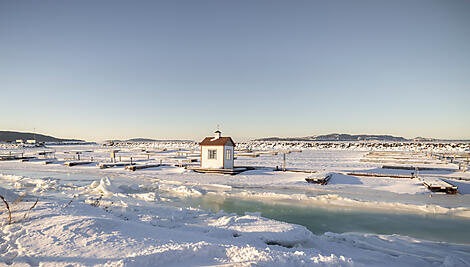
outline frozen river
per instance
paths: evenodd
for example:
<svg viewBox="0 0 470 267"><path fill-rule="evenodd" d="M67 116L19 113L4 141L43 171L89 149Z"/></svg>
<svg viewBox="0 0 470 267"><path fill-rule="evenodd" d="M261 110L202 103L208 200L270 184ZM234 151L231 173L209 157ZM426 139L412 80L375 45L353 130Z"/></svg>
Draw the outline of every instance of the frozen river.
<svg viewBox="0 0 470 267"><path fill-rule="evenodd" d="M195 196L189 196L176 194L167 190L155 189L155 193L165 199L164 205L188 208L196 208L213 212L223 211L243 215L247 212L251 213L258 212L264 217L280 221L302 225L308 228L313 234L322 234L326 232L343 233L349 232L390 235L394 234L435 241L441 241L453 243L470 244L469 219L445 214L411 214L407 212L393 211L387 212L382 209L363 209L322 205L311 205L301 204L296 201L280 201L276 199L245 199L241 197L232 197L248 192L252 194L261 194L265 192L274 192L285 195L302 193L308 196L323 196L325 192L307 190L300 188L266 188L250 186L237 186L230 189L231 195L220 194L215 190L206 190L204 194ZM2 174L15 175L40 179L49 179L57 181L63 185L85 186L104 177L109 177L116 187L133 183L148 184L152 179L147 178L136 181L136 177L123 174L105 174L94 171L71 172L63 171L36 171L15 169L17 170L3 170ZM397 196L402 201L413 203L441 204L445 203L460 207L464 204L468 204L467 195L448 196L440 193L429 199L428 195L399 195L387 192L371 192L367 190L356 189L348 192L342 191L334 192L347 197L373 201L379 198L382 200L397 201ZM146 201L143 205L149 208L160 203Z"/></svg>
<svg viewBox="0 0 470 267"><path fill-rule="evenodd" d="M349 209L314 207L310 207L282 204L273 204L269 201L255 201L236 198L220 198L212 196L213 197L202 197L183 199L182 202L187 206L195 207L210 210L214 212L223 211L243 215L247 212L260 212L263 217L306 226L313 234L322 234L326 232L345 233L350 232L380 234L395 234L436 241L442 241L456 243L470 244L469 220L455 217L450 217L443 215L416 215L405 213L390 212L390 213L371 211L359 211L356 209Z"/></svg>

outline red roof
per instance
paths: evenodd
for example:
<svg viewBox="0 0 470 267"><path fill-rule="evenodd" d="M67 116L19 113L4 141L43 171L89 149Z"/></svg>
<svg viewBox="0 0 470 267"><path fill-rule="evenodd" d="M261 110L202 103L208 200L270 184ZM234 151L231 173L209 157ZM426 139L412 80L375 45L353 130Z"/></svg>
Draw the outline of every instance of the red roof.
<svg viewBox="0 0 470 267"><path fill-rule="evenodd" d="M213 140L215 138L213 137L207 137L199 144L202 146L216 146L220 145L223 146L227 145L231 146L235 146L235 144L231 138L232 137L221 137L217 139Z"/></svg>

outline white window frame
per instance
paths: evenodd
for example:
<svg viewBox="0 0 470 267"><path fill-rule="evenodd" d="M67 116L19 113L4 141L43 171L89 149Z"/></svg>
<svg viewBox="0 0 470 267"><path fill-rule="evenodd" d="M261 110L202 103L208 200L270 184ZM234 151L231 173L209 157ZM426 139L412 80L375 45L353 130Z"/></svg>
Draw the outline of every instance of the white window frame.
<svg viewBox="0 0 470 267"><path fill-rule="evenodd" d="M226 158L227 160L231 160L232 158L232 150L231 149L227 149L226 152Z"/></svg>
<svg viewBox="0 0 470 267"><path fill-rule="evenodd" d="M215 159L216 161L217 157L217 149L208 149L208 159Z"/></svg>

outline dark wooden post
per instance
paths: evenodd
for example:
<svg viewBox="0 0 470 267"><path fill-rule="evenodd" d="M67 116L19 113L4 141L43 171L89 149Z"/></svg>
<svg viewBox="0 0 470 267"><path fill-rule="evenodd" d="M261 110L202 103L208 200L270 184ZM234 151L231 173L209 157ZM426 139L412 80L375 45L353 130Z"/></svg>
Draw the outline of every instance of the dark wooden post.
<svg viewBox="0 0 470 267"><path fill-rule="evenodd" d="M286 169L286 153L283 153L283 171L287 170Z"/></svg>

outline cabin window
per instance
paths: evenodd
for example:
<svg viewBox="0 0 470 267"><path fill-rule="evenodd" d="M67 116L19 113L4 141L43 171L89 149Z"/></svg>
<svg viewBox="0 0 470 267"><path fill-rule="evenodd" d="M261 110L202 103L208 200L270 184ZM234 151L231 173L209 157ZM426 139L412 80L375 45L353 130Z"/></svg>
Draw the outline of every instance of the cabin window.
<svg viewBox="0 0 470 267"><path fill-rule="evenodd" d="M215 150L208 150L208 159L217 159L217 150L213 149Z"/></svg>
<svg viewBox="0 0 470 267"><path fill-rule="evenodd" d="M232 156L231 150L229 149L227 150L226 151L226 158L227 160L231 160Z"/></svg>

